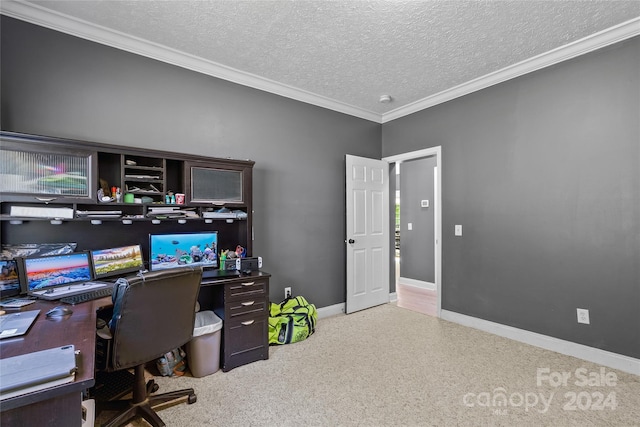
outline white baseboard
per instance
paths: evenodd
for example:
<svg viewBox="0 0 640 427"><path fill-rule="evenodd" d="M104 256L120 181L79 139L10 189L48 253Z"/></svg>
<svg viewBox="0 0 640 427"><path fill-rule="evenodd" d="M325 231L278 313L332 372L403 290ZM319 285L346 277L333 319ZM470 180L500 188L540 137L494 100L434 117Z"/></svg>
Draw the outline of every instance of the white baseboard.
<svg viewBox="0 0 640 427"><path fill-rule="evenodd" d="M441 310L441 319L490 333L527 344L584 360L614 369L640 376L640 359L635 358L560 339L485 320L446 310ZM317 309L319 319L345 313L345 302L331 306L323 307ZM391 292L390 297L391 302L395 300L396 294Z"/></svg>
<svg viewBox="0 0 640 427"><path fill-rule="evenodd" d="M635 358L556 338L493 322L446 310L441 310L441 319L477 329L510 339L584 360L604 366L640 376L640 359Z"/></svg>
<svg viewBox="0 0 640 427"><path fill-rule="evenodd" d="M437 288L435 284L435 283L408 278L402 277L398 278L398 283L400 283L404 285L412 286L417 288L435 291Z"/></svg>
<svg viewBox="0 0 640 427"><path fill-rule="evenodd" d="M333 305L319 308L317 308L318 318L319 319L345 313L345 303L341 303ZM394 292L389 294L389 302L393 302L397 301L397 294Z"/></svg>
<svg viewBox="0 0 640 427"><path fill-rule="evenodd" d="M319 319L345 313L345 303L342 303L324 307L317 308L318 317Z"/></svg>

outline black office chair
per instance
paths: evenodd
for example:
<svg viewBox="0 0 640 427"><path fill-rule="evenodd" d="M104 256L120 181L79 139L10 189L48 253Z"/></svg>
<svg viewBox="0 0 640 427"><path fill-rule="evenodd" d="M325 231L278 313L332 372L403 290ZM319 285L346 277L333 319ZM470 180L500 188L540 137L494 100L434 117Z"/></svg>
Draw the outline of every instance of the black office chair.
<svg viewBox="0 0 640 427"><path fill-rule="evenodd" d="M158 387L152 380L145 384L144 372L146 363L156 360L164 354L190 341L193 333L197 299L201 282L202 268L182 267L141 274L131 277L119 279L116 283L113 294L113 315L107 327L111 335L107 342L105 371L117 371L134 368L133 394L131 401L121 401L103 402L98 405L99 410L116 410L121 411L104 425L109 427L124 425L134 417L142 417L153 426L166 426L152 408L185 396L189 405L197 400L193 389L186 389L152 396Z"/></svg>

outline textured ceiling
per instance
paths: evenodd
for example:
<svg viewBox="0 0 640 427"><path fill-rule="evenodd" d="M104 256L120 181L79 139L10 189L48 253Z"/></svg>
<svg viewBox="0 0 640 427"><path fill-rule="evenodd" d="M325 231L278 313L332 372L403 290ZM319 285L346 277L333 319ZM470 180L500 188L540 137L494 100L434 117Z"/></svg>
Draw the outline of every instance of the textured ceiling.
<svg viewBox="0 0 640 427"><path fill-rule="evenodd" d="M283 85L380 115L565 45L640 16L640 1L462 1L276 1L272 0L252 1L154 1L148 0L126 1L65 1L50 0L22 2L42 7L194 56ZM379 103L381 94L390 94L393 102Z"/></svg>

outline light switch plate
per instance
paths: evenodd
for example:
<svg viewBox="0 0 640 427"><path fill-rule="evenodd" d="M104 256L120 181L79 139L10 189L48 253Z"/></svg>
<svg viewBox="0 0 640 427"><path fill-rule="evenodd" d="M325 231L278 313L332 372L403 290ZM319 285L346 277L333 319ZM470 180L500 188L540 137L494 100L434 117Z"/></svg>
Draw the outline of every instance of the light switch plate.
<svg viewBox="0 0 640 427"><path fill-rule="evenodd" d="M462 225L455 225L455 236L462 236Z"/></svg>

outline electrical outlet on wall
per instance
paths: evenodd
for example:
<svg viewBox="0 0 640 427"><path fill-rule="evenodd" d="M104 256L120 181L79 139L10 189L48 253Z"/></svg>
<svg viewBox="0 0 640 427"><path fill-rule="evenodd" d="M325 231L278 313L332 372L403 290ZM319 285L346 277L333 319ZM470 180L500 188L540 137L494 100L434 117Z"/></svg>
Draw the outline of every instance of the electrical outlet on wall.
<svg viewBox="0 0 640 427"><path fill-rule="evenodd" d="M288 298L292 296L292 288L290 287L286 287L284 288L285 298Z"/></svg>
<svg viewBox="0 0 640 427"><path fill-rule="evenodd" d="M589 314L589 310L585 309L577 308L577 322L579 323L586 324L590 324Z"/></svg>

